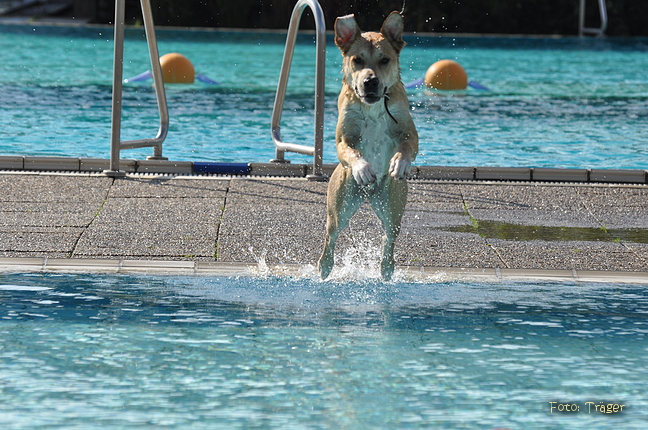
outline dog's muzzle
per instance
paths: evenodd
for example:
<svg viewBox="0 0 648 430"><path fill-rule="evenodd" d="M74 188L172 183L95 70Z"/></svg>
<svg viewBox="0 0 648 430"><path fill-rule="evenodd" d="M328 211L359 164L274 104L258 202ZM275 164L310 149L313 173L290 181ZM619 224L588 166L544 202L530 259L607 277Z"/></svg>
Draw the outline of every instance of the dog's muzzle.
<svg viewBox="0 0 648 430"><path fill-rule="evenodd" d="M356 88L353 89L362 102L369 105L372 105L383 99L385 109L390 118L397 124L399 123L389 110L388 103L390 99L386 87L381 91L379 90L380 82L378 78L374 77L369 77L363 81L363 91L362 93Z"/></svg>
<svg viewBox="0 0 648 430"><path fill-rule="evenodd" d="M380 86L380 81L376 76L372 76L364 79L360 88L355 88L356 95L362 100L361 101L367 104L374 104L381 100L384 95L384 91L385 90L381 91Z"/></svg>

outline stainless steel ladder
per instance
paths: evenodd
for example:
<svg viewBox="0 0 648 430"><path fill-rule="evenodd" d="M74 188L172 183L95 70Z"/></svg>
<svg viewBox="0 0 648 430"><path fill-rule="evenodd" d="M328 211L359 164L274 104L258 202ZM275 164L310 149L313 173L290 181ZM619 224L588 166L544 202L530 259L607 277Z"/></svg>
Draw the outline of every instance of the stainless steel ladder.
<svg viewBox="0 0 648 430"><path fill-rule="evenodd" d="M123 77L125 0L115 0L114 55L111 134L110 167L104 173L110 176L120 176L125 174L120 169L120 150L154 146L154 155L146 159L167 159L162 154L162 144L166 137L169 129L169 116L163 79L153 21L150 0L140 0L152 71L157 102L160 118L160 126L156 137L125 141L121 141L121 126Z"/></svg>
<svg viewBox="0 0 648 430"><path fill-rule="evenodd" d="M324 15L322 9L317 0L298 0L293 10L290 21L281 69L273 110L271 128L272 139L276 147L276 158L270 162L289 163L284 157L286 151L294 152L314 156L312 174L306 176L310 180L322 180L326 179L322 172L323 148L324 104L326 44ZM313 13L316 27L316 54L315 103L314 113L315 121L315 130L314 143L312 147L299 144L284 142L281 138L281 117L297 34L302 15L306 7L310 7Z"/></svg>
<svg viewBox="0 0 648 430"><path fill-rule="evenodd" d="M585 6L586 0L580 0L579 15L579 36L583 36L585 34L591 34L597 36L604 36L608 21L607 14L606 4L605 0L598 0L599 11L601 23L599 28L589 28L585 27Z"/></svg>

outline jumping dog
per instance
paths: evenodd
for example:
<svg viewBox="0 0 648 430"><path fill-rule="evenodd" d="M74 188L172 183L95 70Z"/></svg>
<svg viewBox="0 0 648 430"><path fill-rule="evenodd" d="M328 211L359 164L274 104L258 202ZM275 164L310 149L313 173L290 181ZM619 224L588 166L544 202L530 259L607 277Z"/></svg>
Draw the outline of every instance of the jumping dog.
<svg viewBox="0 0 648 430"><path fill-rule="evenodd" d="M343 85L338 100L338 121L336 131L336 146L339 162L328 183L326 233L323 252L318 262L319 275L324 279L328 277L334 265L334 249L338 236L364 201L368 200L381 222L384 232L381 266L381 275L386 280L391 279L394 271L393 253L395 240L400 231L401 221L407 199L407 176L418 151L418 135L409 111L407 96L400 75L399 55L405 44L402 38L403 19L400 13L392 12L383 22L380 32L361 32L352 14L336 19L334 31L336 44L343 53Z"/></svg>

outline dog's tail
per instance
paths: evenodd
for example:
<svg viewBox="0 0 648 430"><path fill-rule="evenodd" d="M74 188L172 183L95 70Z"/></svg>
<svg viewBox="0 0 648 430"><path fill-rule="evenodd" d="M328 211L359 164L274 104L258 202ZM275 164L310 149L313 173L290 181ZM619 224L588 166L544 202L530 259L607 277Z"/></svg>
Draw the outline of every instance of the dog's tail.
<svg viewBox="0 0 648 430"><path fill-rule="evenodd" d="M403 0L402 8L400 12L400 15L403 15L404 13L406 0Z"/></svg>

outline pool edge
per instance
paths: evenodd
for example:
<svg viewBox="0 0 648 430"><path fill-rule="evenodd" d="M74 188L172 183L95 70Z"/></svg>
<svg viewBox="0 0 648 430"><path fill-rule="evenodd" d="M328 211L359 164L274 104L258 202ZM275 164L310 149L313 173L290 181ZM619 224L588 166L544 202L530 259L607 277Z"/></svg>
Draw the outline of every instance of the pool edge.
<svg viewBox="0 0 648 430"><path fill-rule="evenodd" d="M426 165L413 167L408 179L415 180L488 181L555 182L594 184L608 183L643 185L648 184L648 170L636 169L570 168L499 167L495 166L436 166ZM221 177L243 176L305 178L310 175L312 168L311 164L269 163L254 162L248 163L202 162L159 160L142 160L124 159L119 162L125 174ZM90 158L23 156L0 156L0 173L102 175L109 167L109 159ZM323 169L324 176L329 176L337 164L324 164Z"/></svg>
<svg viewBox="0 0 648 430"><path fill-rule="evenodd" d="M273 276L282 277L317 277L313 265L303 264L283 264L264 266L252 263L163 260L147 260L74 258L73 259L38 257L1 257L0 262L0 273L72 273L76 272L97 273L198 276L235 277ZM440 282L457 281L479 281L492 282L512 280L527 281L580 282L638 284L648 285L648 272L603 271L589 270L562 270L528 269L436 267L424 266L396 266L396 277L404 280Z"/></svg>

